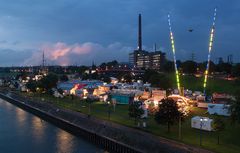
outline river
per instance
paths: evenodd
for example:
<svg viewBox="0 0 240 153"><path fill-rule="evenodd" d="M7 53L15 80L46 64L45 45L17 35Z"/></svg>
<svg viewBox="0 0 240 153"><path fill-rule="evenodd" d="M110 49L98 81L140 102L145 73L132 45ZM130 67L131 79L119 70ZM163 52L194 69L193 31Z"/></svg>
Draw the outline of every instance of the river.
<svg viewBox="0 0 240 153"><path fill-rule="evenodd" d="M0 100L0 153L103 153L104 151L85 140L80 137L75 136L45 121L40 119L40 118L21 109L1 99Z"/></svg>

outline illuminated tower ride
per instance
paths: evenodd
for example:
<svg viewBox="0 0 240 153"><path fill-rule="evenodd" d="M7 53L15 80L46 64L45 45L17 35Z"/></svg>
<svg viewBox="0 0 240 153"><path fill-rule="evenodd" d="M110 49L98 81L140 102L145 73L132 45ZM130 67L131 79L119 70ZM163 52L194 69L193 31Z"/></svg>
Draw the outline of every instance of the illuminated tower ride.
<svg viewBox="0 0 240 153"><path fill-rule="evenodd" d="M215 30L215 25L217 10L217 8L215 8L214 11L214 15L213 22L210 34L209 46L208 53L208 59L205 73L204 74L204 82L203 86L204 90L204 94L206 94L206 88L208 76L209 70L211 53L212 49L213 41Z"/></svg>
<svg viewBox="0 0 240 153"><path fill-rule="evenodd" d="M179 94L181 94L181 90L180 86L181 88L179 78L179 74L176 61L175 48L174 42L174 38L171 26L170 14L168 14L168 21L169 25L170 37L171 44L173 55L174 60L174 64L176 76L177 87L179 92Z"/></svg>

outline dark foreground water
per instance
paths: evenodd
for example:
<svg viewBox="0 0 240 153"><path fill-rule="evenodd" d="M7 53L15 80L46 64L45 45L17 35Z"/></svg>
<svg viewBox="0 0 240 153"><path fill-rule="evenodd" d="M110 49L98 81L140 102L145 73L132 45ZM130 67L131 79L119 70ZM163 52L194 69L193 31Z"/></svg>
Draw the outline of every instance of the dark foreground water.
<svg viewBox="0 0 240 153"><path fill-rule="evenodd" d="M0 153L103 153L103 151L90 143L63 130L45 121L43 121L39 118L11 104L0 99Z"/></svg>

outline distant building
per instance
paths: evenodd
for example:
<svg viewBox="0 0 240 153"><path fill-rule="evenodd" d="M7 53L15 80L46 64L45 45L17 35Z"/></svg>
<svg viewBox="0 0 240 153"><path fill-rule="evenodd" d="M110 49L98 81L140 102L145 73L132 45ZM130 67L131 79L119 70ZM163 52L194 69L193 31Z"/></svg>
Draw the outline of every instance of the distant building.
<svg viewBox="0 0 240 153"><path fill-rule="evenodd" d="M137 50L135 50L131 53L129 55L129 63L134 66L138 68L160 70L161 68L161 67L165 61L165 53L156 50L156 46L154 52L149 52L142 49L142 37L141 20L141 14L139 14L138 32L138 45Z"/></svg>
<svg viewBox="0 0 240 153"><path fill-rule="evenodd" d="M161 68L161 67L165 61L165 53L161 52L162 51L151 52L135 50L134 52L129 54L129 62L132 66L133 65L138 68L151 69L160 70Z"/></svg>
<svg viewBox="0 0 240 153"><path fill-rule="evenodd" d="M134 67L148 69L160 70L162 66L166 60L165 53L164 53L160 51L150 52L142 50L143 51L138 50L134 50L134 52L129 54L129 62L130 64L136 66Z"/></svg>

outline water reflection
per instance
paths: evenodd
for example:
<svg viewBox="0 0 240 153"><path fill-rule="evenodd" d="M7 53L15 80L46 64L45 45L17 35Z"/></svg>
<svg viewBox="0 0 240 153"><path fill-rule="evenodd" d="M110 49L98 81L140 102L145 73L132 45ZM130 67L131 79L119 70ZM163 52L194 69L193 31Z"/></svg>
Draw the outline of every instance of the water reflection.
<svg viewBox="0 0 240 153"><path fill-rule="evenodd" d="M32 117L31 122L32 120L32 132L33 136L38 140L36 141L41 141L44 135L45 125L45 121L44 121L41 119L37 117Z"/></svg>
<svg viewBox="0 0 240 153"><path fill-rule="evenodd" d="M25 122L27 121L25 121L27 117L27 113L23 110L19 108L16 108L15 110L16 116L17 124L22 127L25 126Z"/></svg>
<svg viewBox="0 0 240 153"><path fill-rule="evenodd" d="M65 131L60 129L53 125L21 109L16 107L9 103L0 99L0 135L1 133L0 140L0 153L25 153L29 152L40 153L103 153L103 151L95 146L85 141L79 137L77 137Z"/></svg>
<svg viewBox="0 0 240 153"><path fill-rule="evenodd" d="M67 132L62 130L58 130L57 133L57 141L56 139L57 145L57 152L60 153L71 153L73 152L72 148L74 148L72 141L73 137L72 135Z"/></svg>

